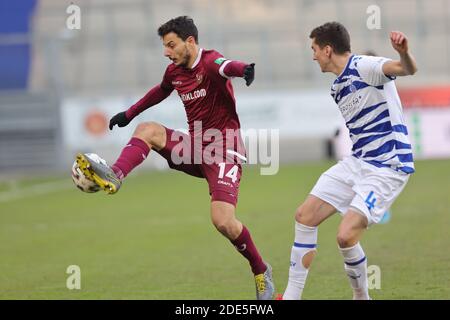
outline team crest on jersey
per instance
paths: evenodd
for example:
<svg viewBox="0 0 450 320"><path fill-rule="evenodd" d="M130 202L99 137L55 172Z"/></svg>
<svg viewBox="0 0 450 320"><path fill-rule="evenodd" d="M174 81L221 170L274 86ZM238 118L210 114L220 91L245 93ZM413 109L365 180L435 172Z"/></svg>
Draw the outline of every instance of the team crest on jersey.
<svg viewBox="0 0 450 320"><path fill-rule="evenodd" d="M200 84L203 80L203 75L201 74L197 74L196 77L197 84Z"/></svg>

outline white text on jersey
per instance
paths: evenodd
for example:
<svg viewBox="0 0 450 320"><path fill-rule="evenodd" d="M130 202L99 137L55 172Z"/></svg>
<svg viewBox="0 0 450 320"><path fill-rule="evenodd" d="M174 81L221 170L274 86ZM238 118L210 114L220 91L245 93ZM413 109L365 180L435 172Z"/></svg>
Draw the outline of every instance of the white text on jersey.
<svg viewBox="0 0 450 320"><path fill-rule="evenodd" d="M190 92L186 94L180 94L181 100L184 102L188 101L202 97L205 97L206 95L206 91L205 89L201 89L193 92Z"/></svg>

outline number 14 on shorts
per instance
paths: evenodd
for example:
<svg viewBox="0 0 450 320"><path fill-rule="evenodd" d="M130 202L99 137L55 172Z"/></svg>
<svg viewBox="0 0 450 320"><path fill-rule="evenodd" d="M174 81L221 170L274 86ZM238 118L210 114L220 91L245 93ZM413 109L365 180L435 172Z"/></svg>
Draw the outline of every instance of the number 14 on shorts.
<svg viewBox="0 0 450 320"><path fill-rule="evenodd" d="M223 179L225 177L223 176L230 178L234 184L237 180L238 170L238 166L236 165L232 165L234 166L225 173L226 169L226 163L220 163L218 164L220 169L218 177L219 179Z"/></svg>

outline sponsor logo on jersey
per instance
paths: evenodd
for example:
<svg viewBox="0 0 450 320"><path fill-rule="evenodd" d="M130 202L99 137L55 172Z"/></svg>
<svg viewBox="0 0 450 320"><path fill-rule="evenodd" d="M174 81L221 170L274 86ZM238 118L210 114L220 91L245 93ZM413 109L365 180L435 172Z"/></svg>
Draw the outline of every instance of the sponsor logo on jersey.
<svg viewBox="0 0 450 320"><path fill-rule="evenodd" d="M172 85L176 86L177 85L181 85L182 83L182 82L178 80L179 81L172 81Z"/></svg>
<svg viewBox="0 0 450 320"><path fill-rule="evenodd" d="M206 90L204 89L200 89L192 92L190 92L186 94L180 94L180 97L183 102L191 101L192 100L206 96Z"/></svg>
<svg viewBox="0 0 450 320"><path fill-rule="evenodd" d="M346 117L353 113L358 108L362 98L362 96L357 96L359 97L354 97L347 103L342 105L338 105L338 107L343 116Z"/></svg>

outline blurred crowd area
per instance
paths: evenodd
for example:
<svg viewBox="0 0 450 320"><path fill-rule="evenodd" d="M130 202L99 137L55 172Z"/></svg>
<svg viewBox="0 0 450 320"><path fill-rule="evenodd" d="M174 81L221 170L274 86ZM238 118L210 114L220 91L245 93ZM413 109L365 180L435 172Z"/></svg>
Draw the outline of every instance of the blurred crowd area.
<svg viewBox="0 0 450 320"><path fill-rule="evenodd" d="M420 71L416 76L405 80L402 84L448 83L450 78L450 0L320 0L188 0L83 0L73 1L47 0L34 0L8 1L2 0L2 15L12 16L14 10L29 3L29 29L17 32L0 34L0 46L15 44L30 45L30 61L27 87L34 91L56 90L60 95L77 95L101 92L134 91L139 92L160 81L168 61L163 55L161 42L156 33L157 27L171 18L181 15L191 15L199 29L199 40L202 47L216 49L227 57L257 63L257 80L254 87L262 90L308 88L329 84L330 77L323 77L316 64L312 62L309 34L314 27L328 21L340 21L347 27L352 38L352 50L357 53L364 53L370 50L376 54L394 58L396 54L391 47L388 35L390 30L400 30L406 33L411 43L411 49L418 61ZM79 30L68 30L66 23L70 14L65 11L72 3L80 7L81 23ZM374 6L380 9L379 29L369 29L367 23L373 20Z"/></svg>

